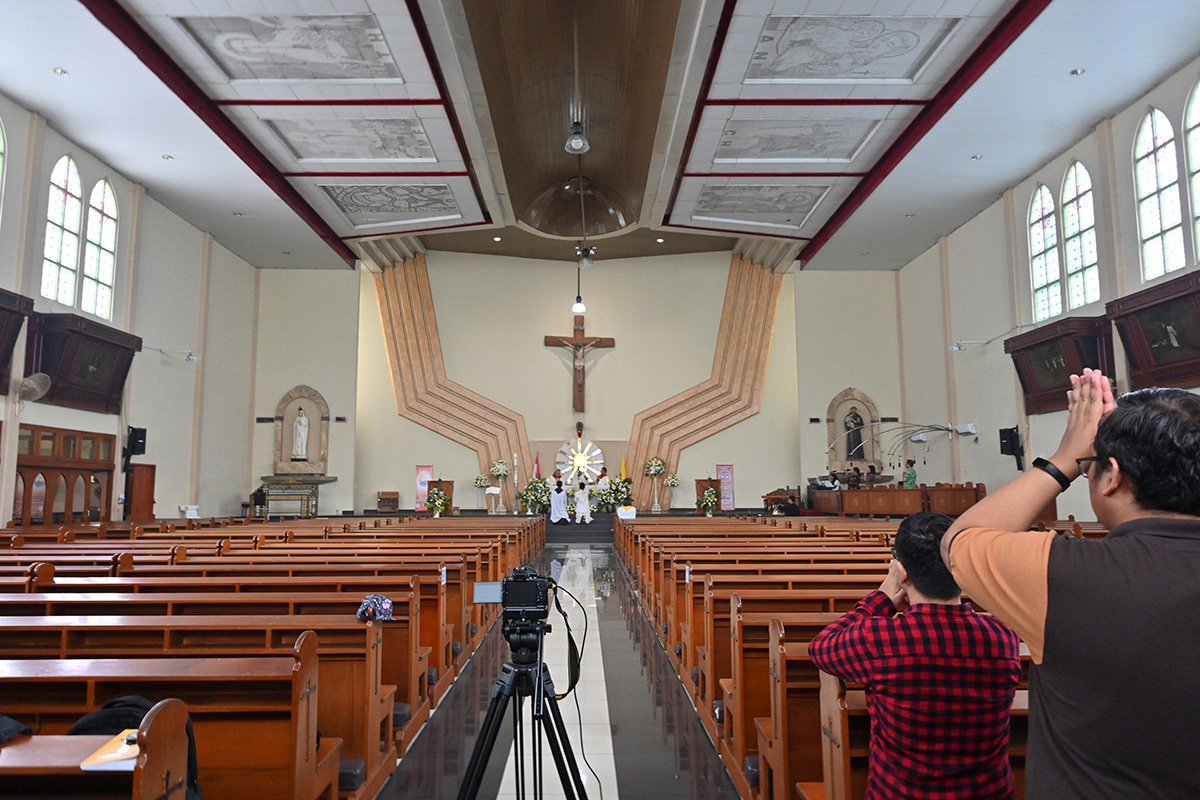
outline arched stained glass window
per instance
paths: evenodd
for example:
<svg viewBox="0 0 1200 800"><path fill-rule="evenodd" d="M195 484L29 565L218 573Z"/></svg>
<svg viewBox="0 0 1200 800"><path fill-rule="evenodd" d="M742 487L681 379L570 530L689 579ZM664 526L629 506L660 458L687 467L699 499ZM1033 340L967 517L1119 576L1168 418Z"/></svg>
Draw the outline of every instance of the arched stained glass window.
<svg viewBox="0 0 1200 800"><path fill-rule="evenodd" d="M68 156L63 156L57 163L52 171L48 205L41 288L42 296L67 305L74 305L77 267L79 255L79 238L82 214L82 191L79 173L74 161Z"/></svg>
<svg viewBox="0 0 1200 800"><path fill-rule="evenodd" d="M1089 173L1083 165L1076 160L1068 169L1064 183L1062 197L1062 209L1068 307L1072 309L1100 300L1099 274L1092 185Z"/></svg>
<svg viewBox="0 0 1200 800"><path fill-rule="evenodd" d="M111 319L117 236L117 213L115 196L108 181L102 180L95 185L90 195L88 221L80 302L80 310L106 319Z"/></svg>
<svg viewBox="0 0 1200 800"><path fill-rule="evenodd" d="M1193 211L1193 222L1195 233L1195 245L1200 251L1200 82L1194 89L1188 105L1188 112L1185 124L1186 149L1188 156L1188 169L1190 181L1190 194Z"/></svg>
<svg viewBox="0 0 1200 800"><path fill-rule="evenodd" d="M1177 158L1173 129L1166 115L1157 109L1151 109L1143 120L1135 141L1135 184L1138 202L1138 221L1142 255L1143 279L1150 280L1184 267L1186 262L1183 234Z"/></svg>
<svg viewBox="0 0 1200 800"><path fill-rule="evenodd" d="M1062 299L1056 214L1053 196L1046 186L1040 184L1034 193L1029 214L1029 240L1034 313L1034 320L1038 322L1062 314Z"/></svg>

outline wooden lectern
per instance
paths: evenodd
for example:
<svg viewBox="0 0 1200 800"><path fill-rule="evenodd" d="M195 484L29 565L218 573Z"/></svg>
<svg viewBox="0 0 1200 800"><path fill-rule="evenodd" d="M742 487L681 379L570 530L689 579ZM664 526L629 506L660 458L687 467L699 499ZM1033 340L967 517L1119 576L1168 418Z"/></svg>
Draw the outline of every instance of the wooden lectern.
<svg viewBox="0 0 1200 800"><path fill-rule="evenodd" d="M706 489L711 487L718 494L718 504L715 510L720 511L721 509L719 500L721 489L719 479L706 478L706 479L695 479L696 489L696 496L697 502ZM706 513L698 507L696 509L697 513L701 514Z"/></svg>
<svg viewBox="0 0 1200 800"><path fill-rule="evenodd" d="M447 496L447 507L444 513L447 516L453 513L454 506L453 499L453 493L454 481L448 480L442 480L429 480L427 483L427 490L431 490L435 488L441 489ZM432 511L428 512L432 515Z"/></svg>

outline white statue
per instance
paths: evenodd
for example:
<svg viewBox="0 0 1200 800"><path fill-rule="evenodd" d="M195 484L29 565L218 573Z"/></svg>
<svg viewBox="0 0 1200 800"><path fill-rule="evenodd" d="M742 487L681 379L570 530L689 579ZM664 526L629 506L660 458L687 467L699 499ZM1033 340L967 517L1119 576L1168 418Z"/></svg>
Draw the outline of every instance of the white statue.
<svg viewBox="0 0 1200 800"><path fill-rule="evenodd" d="M296 461L307 461L307 450L309 423L303 408L299 408L293 426L293 434L292 455L291 460Z"/></svg>

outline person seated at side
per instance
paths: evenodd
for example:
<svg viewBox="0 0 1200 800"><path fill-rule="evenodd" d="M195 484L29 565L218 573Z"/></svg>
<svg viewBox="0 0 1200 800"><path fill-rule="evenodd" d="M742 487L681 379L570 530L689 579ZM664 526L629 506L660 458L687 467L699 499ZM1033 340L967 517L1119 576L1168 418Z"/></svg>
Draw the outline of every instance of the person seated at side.
<svg viewBox="0 0 1200 800"><path fill-rule="evenodd" d="M800 516L800 509L796 502L795 496L789 496L787 502L780 505L779 508L783 516Z"/></svg>
<svg viewBox="0 0 1200 800"><path fill-rule="evenodd" d="M1014 781L1008 758L1010 710L1021 674L1018 637L1012 629L993 617L979 614L961 600L961 590L942 561L939 548L952 518L933 512L921 512L904 519L897 532L888 574L881 586L811 640L808 653L815 667L846 680L866 684L871 731L865 800L904 798L991 800L1013 798ZM897 615L899 605L908 602L907 612Z"/></svg>
<svg viewBox="0 0 1200 800"><path fill-rule="evenodd" d="M551 493L550 513L549 520L552 524L568 524L570 521L567 511L567 505L568 493L564 491L562 480L557 480L555 489Z"/></svg>
<svg viewBox="0 0 1200 800"><path fill-rule="evenodd" d="M858 467L854 467L846 472L847 488L852 489L860 488L862 481L862 475L861 471Z"/></svg>
<svg viewBox="0 0 1200 800"><path fill-rule="evenodd" d="M863 476L865 484L868 489L874 488L878 475L874 464L870 464L867 469L868 469L867 473Z"/></svg>

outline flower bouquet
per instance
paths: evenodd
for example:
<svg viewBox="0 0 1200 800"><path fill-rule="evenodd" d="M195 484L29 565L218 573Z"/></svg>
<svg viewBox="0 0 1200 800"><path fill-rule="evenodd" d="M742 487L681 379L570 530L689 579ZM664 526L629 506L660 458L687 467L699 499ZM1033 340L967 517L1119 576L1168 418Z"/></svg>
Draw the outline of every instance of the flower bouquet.
<svg viewBox="0 0 1200 800"><path fill-rule="evenodd" d="M632 478L619 478L611 482L610 488L615 506L629 506L633 504L632 485Z"/></svg>
<svg viewBox="0 0 1200 800"><path fill-rule="evenodd" d="M502 479L508 476L510 472L510 467L503 459L498 459L490 465L489 473L493 478Z"/></svg>
<svg viewBox="0 0 1200 800"><path fill-rule="evenodd" d="M427 509L436 516L440 516L442 512L446 511L449 504L449 499L446 493L440 488L431 488L428 493L425 504Z"/></svg>
<svg viewBox="0 0 1200 800"><path fill-rule="evenodd" d="M665 472L665 462L657 455L652 457L646 462L644 472L646 476L652 477L660 475Z"/></svg>
<svg viewBox="0 0 1200 800"><path fill-rule="evenodd" d="M671 488L678 487L680 483L678 476L675 474L667 474L663 481L663 486Z"/></svg>
<svg viewBox="0 0 1200 800"><path fill-rule="evenodd" d="M490 481L487 476L480 474L475 476L474 481L474 486L477 488L486 488L490 486Z"/></svg>
<svg viewBox="0 0 1200 800"><path fill-rule="evenodd" d="M522 492L518 493L518 499L529 509L537 513L542 513L550 506L551 492L549 484L545 479L537 478L530 481Z"/></svg>
<svg viewBox="0 0 1200 800"><path fill-rule="evenodd" d="M711 516L713 512L717 507L719 503L719 496L716 490L709 486L696 500L696 504L697 508L704 511L706 515Z"/></svg>

